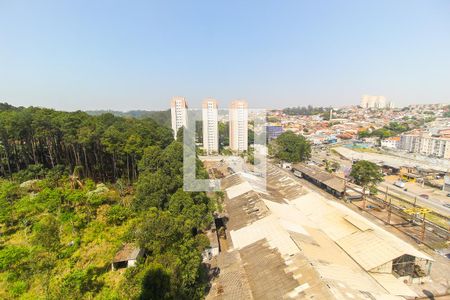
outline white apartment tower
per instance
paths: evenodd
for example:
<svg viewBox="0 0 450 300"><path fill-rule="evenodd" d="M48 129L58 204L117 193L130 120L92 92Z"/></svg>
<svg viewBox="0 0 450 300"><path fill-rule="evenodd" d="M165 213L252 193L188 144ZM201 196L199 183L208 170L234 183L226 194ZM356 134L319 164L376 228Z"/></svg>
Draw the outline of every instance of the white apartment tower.
<svg viewBox="0 0 450 300"><path fill-rule="evenodd" d="M361 99L360 106L363 108L369 109L371 108L380 109L393 108L393 104L392 102L387 100L386 97L382 96L363 95Z"/></svg>
<svg viewBox="0 0 450 300"><path fill-rule="evenodd" d="M229 117L229 130L230 150L238 152L248 151L248 105L246 101L241 101L237 100L232 102L230 106Z"/></svg>
<svg viewBox="0 0 450 300"><path fill-rule="evenodd" d="M187 127L187 103L184 97L173 97L171 101L171 115L172 129L174 133L174 137L176 140L177 133L179 128L184 127L182 126Z"/></svg>
<svg viewBox="0 0 450 300"><path fill-rule="evenodd" d="M210 98L203 100L202 107L202 112L203 134L203 148L208 155L218 153L219 148L218 145L219 141L218 128L218 109L217 100Z"/></svg>

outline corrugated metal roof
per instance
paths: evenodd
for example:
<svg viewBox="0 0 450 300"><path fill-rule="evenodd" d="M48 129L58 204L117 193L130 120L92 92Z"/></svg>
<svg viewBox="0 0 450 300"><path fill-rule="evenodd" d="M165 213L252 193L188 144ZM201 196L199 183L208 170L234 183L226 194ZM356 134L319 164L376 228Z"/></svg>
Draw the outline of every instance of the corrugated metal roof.
<svg viewBox="0 0 450 300"><path fill-rule="evenodd" d="M246 193L252 190L252 186L246 181L244 182L226 189L226 192L229 199L232 199L236 197Z"/></svg>
<svg viewBox="0 0 450 300"><path fill-rule="evenodd" d="M113 262L119 262L137 259L141 252L141 249L132 244L125 244L121 250L116 254L113 260Z"/></svg>
<svg viewBox="0 0 450 300"><path fill-rule="evenodd" d="M270 174L267 200L244 184L235 176L229 178L230 186L227 190L225 206L230 216L228 227L232 247L238 251L249 250L250 258L257 257L254 246L264 242L272 249L278 251L285 260L288 272L294 272L294 278L304 278L305 274L296 274L302 270L291 258L305 255L307 264L321 273L328 286L334 292L341 293L344 297L357 296L367 292L377 298L394 298L385 294L385 290L391 293L395 288L402 293L406 293L387 279L385 284L377 281L369 271L385 264L405 254L425 259L432 259L398 238L339 203L328 201L319 194L310 192L303 195L299 193L291 200L283 199L279 203L272 201L274 197L283 197L283 192L292 188L290 178L282 174L275 176L273 168L268 168ZM267 270L266 261L267 257L262 254L263 259L256 266ZM252 275L259 276L259 271L251 270ZM310 231L317 231L313 238ZM310 279L304 281L311 285ZM391 285L383 289L384 284ZM266 288L266 282L261 286ZM358 278L364 278L364 282ZM263 291L260 295L266 295ZM269 278L271 273L267 272Z"/></svg>
<svg viewBox="0 0 450 300"><path fill-rule="evenodd" d="M342 193L345 189L345 183L344 179L340 178L325 171L315 166L311 166L300 163L293 166L293 169L301 172L316 180L337 191Z"/></svg>
<svg viewBox="0 0 450 300"><path fill-rule="evenodd" d="M336 177L332 177L334 178L329 179L324 182L324 184L333 189L341 193L345 191L345 182L343 179Z"/></svg>
<svg viewBox="0 0 450 300"><path fill-rule="evenodd" d="M230 235L232 239L233 245L236 249L240 249L246 247L259 240L263 239L267 239L267 240L271 246L278 249L282 255L290 255L298 253L300 250L295 243L294 243L286 229L279 223L279 219L273 215L270 215L262 219L254 222L252 224L240 229L230 231Z"/></svg>
<svg viewBox="0 0 450 300"><path fill-rule="evenodd" d="M401 296L413 297L417 297L418 295L405 284L391 274L379 273L370 273L375 280L384 288L391 294Z"/></svg>
<svg viewBox="0 0 450 300"><path fill-rule="evenodd" d="M382 291L374 280L363 271L361 269L357 270L349 266L340 265L332 264L326 264L316 263L315 267L321 276L329 282L334 282L343 284L346 286L345 288L358 290L365 291L373 293L381 292ZM345 287L340 287L342 289Z"/></svg>
<svg viewBox="0 0 450 300"><path fill-rule="evenodd" d="M360 265L367 271L371 270L405 254L406 253L393 247L383 239L381 238L372 231L365 231L363 232L357 232L337 240L336 243L356 261Z"/></svg>
<svg viewBox="0 0 450 300"><path fill-rule="evenodd" d="M243 182L243 181L239 175L240 174L233 174L221 179L221 187L222 189L226 189L230 187L238 184Z"/></svg>
<svg viewBox="0 0 450 300"><path fill-rule="evenodd" d="M363 221L358 219L351 216L345 216L344 219L346 220L356 227L362 231L365 231L371 229L371 228L367 223Z"/></svg>

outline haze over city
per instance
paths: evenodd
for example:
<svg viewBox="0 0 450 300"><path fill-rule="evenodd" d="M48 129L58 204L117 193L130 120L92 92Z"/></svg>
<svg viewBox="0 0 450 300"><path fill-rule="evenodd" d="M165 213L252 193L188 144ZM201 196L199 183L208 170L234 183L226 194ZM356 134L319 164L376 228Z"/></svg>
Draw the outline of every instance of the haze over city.
<svg viewBox="0 0 450 300"><path fill-rule="evenodd" d="M328 106L357 105L364 94L383 95L397 106L419 103L450 103L450 90L447 85L450 74L450 3L446 1L375 1L370 3L354 1L287 1L282 3L253 1L239 2L135 2L131 5L127 2L88 1L66 2L47 1L40 2L0 1L0 101L14 105L50 107L63 110L89 110L100 109L127 110L140 109L151 110L168 109L168 100L177 95L187 97L191 107L199 107L202 100L208 96L218 99L220 107L226 107L234 99L247 99L250 107L277 108L310 104Z"/></svg>

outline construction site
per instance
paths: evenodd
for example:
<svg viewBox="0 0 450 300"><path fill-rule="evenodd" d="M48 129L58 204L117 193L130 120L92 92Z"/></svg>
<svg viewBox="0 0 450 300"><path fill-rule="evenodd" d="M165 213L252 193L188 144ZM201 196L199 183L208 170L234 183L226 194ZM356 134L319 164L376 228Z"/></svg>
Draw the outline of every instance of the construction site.
<svg viewBox="0 0 450 300"><path fill-rule="evenodd" d="M377 218L360 213L355 205L347 203L338 197L334 190L323 190L311 183L273 165L267 165L267 177L263 178L244 172L236 172L223 161L205 163L210 173L221 179L221 187L225 194L222 212L217 214L214 233L209 237L219 250L205 260L211 271L211 285L207 299L421 299L426 299L430 294L434 297L446 297L448 290L447 275L450 271L447 261L424 245L416 243ZM327 183L338 190L340 184L331 180Z"/></svg>

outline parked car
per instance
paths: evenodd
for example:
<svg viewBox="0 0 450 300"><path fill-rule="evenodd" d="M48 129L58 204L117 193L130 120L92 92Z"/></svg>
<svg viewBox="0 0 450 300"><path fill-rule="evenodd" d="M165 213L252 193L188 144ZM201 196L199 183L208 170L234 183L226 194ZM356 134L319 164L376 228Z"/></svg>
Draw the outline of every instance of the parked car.
<svg viewBox="0 0 450 300"><path fill-rule="evenodd" d="M420 194L422 195L418 195L421 197L427 199L429 199L429 196L425 194Z"/></svg>
<svg viewBox="0 0 450 300"><path fill-rule="evenodd" d="M448 196L446 197L450 197L450 193L446 195Z"/></svg>

